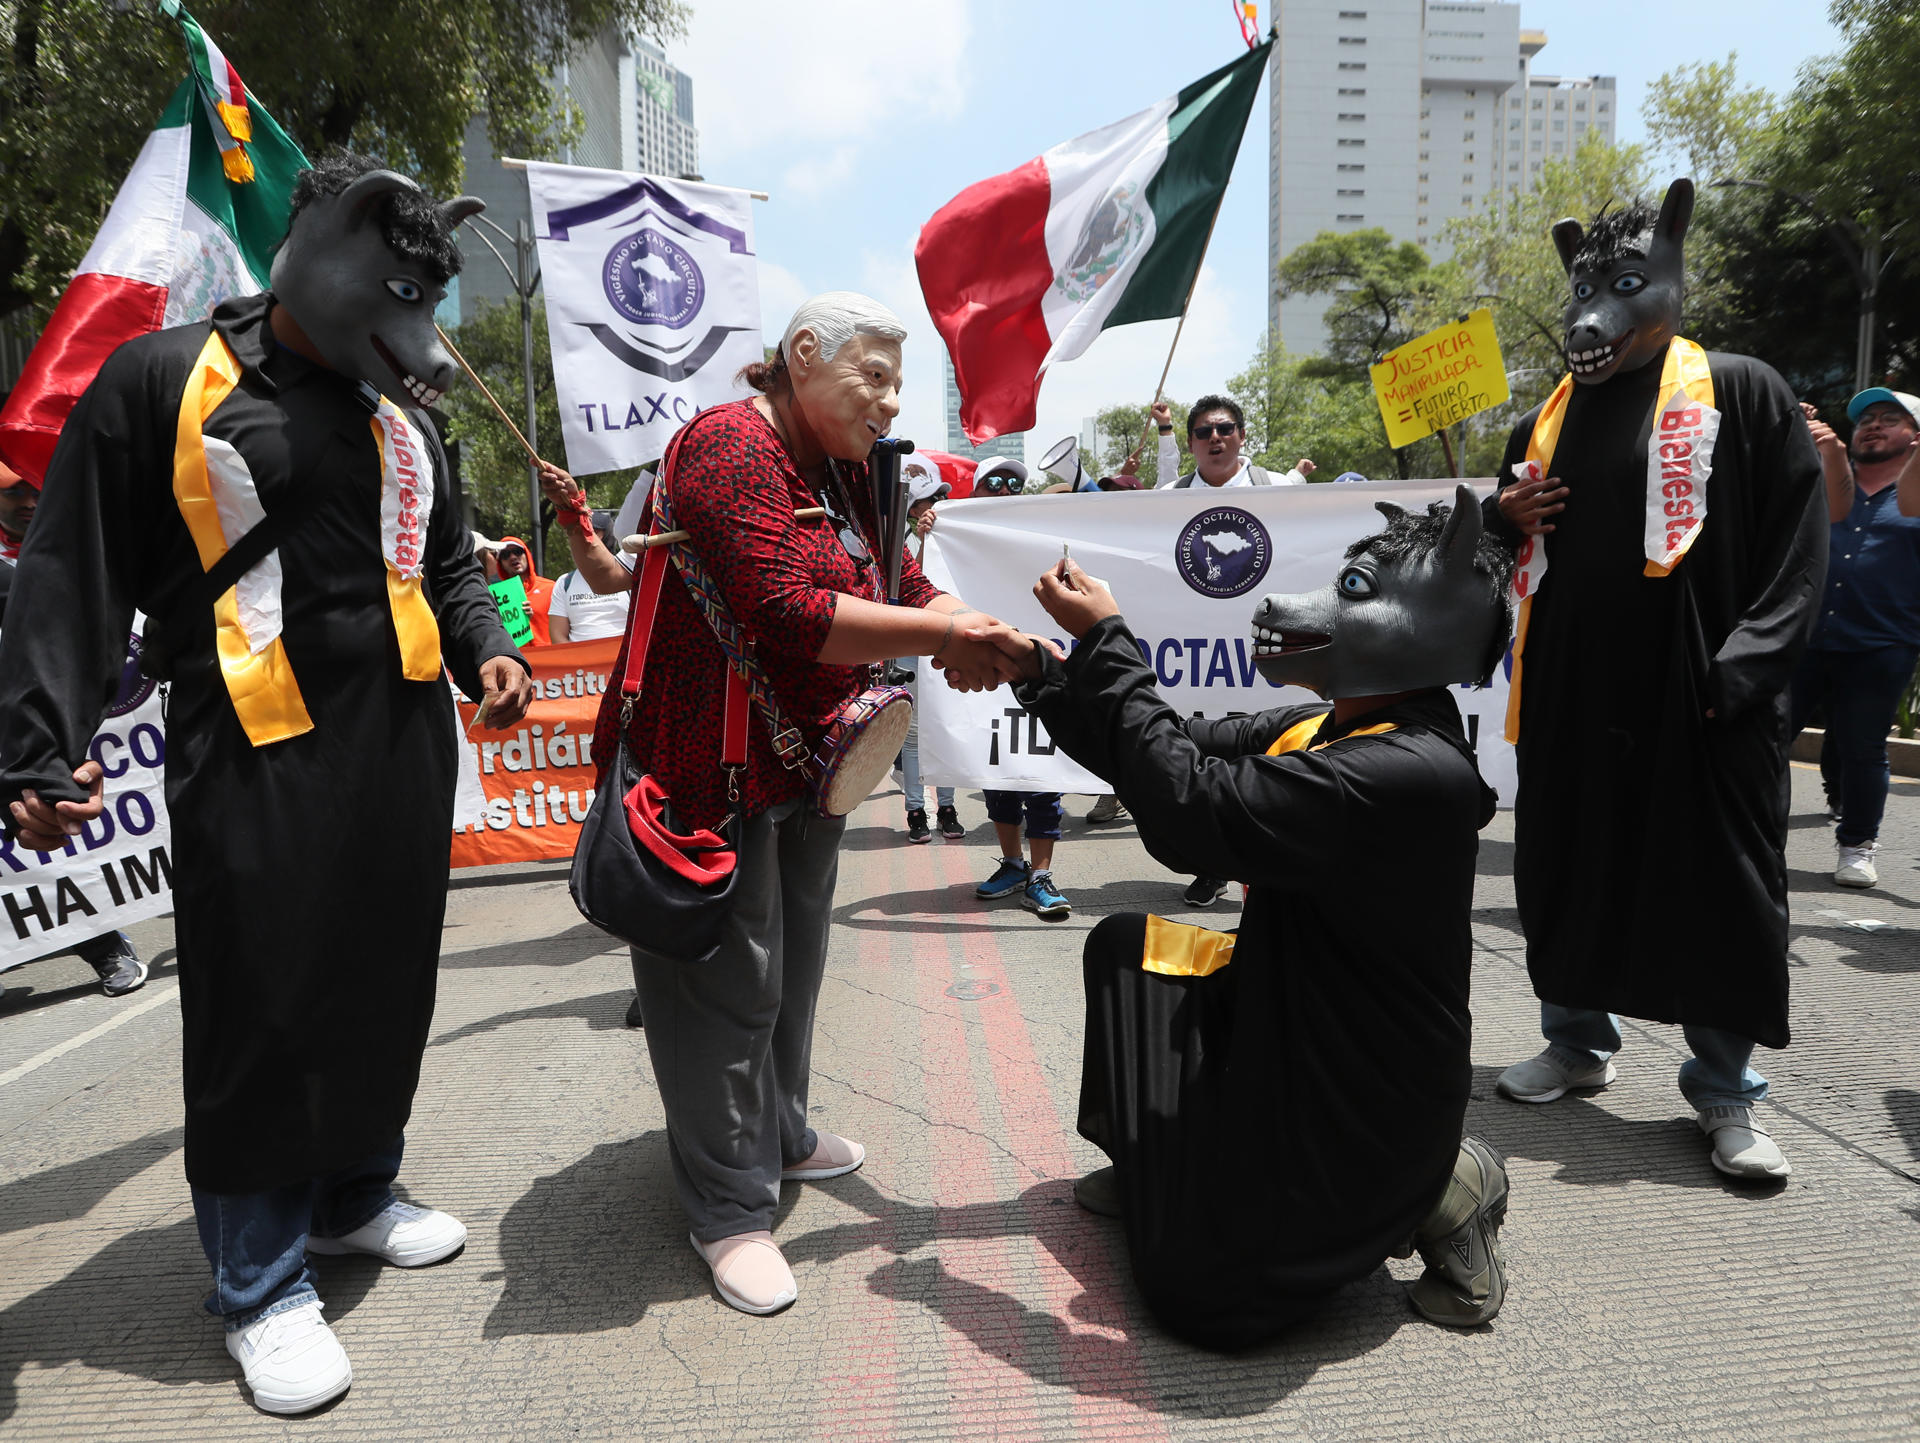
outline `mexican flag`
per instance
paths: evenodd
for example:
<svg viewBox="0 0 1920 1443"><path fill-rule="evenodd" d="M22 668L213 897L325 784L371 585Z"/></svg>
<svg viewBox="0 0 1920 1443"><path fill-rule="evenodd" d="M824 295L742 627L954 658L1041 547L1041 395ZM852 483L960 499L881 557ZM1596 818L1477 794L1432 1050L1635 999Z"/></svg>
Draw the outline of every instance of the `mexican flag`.
<svg viewBox="0 0 1920 1443"><path fill-rule="evenodd" d="M1078 358L1104 328L1183 314L1240 144L1271 43L1266 42L1146 111L1054 147L1025 165L962 191L923 227L914 252L925 301L954 361L965 434L974 443L1032 427L1041 375L1052 362Z"/></svg>
<svg viewBox="0 0 1920 1443"><path fill-rule="evenodd" d="M231 64L189 15L177 12L193 73L178 87L145 144L0 413L0 460L38 486L68 414L107 356L122 343L146 332L202 320L225 298L261 291L268 283L271 250L285 234L293 180L308 161L248 93Z"/></svg>

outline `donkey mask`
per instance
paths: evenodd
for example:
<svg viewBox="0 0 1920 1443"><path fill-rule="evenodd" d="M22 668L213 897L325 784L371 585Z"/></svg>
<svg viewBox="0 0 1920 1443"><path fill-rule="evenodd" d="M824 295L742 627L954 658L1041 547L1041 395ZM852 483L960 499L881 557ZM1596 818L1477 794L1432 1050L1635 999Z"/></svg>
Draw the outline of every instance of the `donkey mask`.
<svg viewBox="0 0 1920 1443"><path fill-rule="evenodd" d="M361 175L337 194L313 200L298 213L270 268L273 292L333 369L368 383L384 394L424 408L433 405L452 383L457 366L438 335L432 312L445 293L444 285L420 262L401 257L387 244L380 215L387 196L420 189L413 181L392 171L377 170ZM450 228L484 208L484 201L464 195L439 206Z"/></svg>
<svg viewBox="0 0 1920 1443"><path fill-rule="evenodd" d="M1437 505L1430 516L1418 517L1389 501L1375 503L1389 521L1389 530L1353 546L1333 583L1312 593L1266 595L1253 615L1255 663L1263 677L1277 685L1300 684L1328 698L1373 696L1481 680L1490 672L1506 642L1505 595L1507 564L1504 551L1483 536L1483 514L1471 488L1461 484L1450 511Z"/></svg>
<svg viewBox="0 0 1920 1443"><path fill-rule="evenodd" d="M1596 249L1577 219L1562 219L1551 233L1571 285L1571 298L1564 315L1566 356L1576 384L1599 385L1620 372L1635 370L1663 356L1678 330L1684 294L1684 238L1692 214L1695 192L1691 179L1681 178L1671 184L1649 233Z"/></svg>

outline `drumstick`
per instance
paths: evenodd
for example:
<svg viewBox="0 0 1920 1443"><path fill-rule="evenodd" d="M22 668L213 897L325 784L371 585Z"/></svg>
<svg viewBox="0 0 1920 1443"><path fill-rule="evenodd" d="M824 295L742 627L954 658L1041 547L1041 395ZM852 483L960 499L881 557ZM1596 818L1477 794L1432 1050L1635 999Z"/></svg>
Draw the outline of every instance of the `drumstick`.
<svg viewBox="0 0 1920 1443"><path fill-rule="evenodd" d="M629 554L634 554L652 549L659 546L684 542L690 539L690 534L684 530L676 530L652 535L630 535L621 541L621 550ZM796 520L808 521L821 519L827 515L824 507L798 508L793 514Z"/></svg>

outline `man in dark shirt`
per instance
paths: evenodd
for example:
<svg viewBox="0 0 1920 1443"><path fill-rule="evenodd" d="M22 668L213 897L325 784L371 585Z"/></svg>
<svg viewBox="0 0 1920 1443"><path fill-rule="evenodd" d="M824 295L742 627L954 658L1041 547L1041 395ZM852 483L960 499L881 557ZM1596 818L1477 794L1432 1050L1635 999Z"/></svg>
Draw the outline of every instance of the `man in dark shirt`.
<svg viewBox="0 0 1920 1443"><path fill-rule="evenodd" d="M1920 651L1920 518L1900 514L1895 486L1920 437L1920 396L1874 387L1855 395L1846 409L1855 427L1850 446L1843 449L1828 427L1817 427L1832 523L1827 578L1815 634L1792 682L1792 734L1796 734L1818 707L1825 709L1826 737L1820 762L1830 809L1837 819L1835 883L1861 889L1877 885L1877 836L1889 787L1887 739L1897 704L1913 678Z"/></svg>

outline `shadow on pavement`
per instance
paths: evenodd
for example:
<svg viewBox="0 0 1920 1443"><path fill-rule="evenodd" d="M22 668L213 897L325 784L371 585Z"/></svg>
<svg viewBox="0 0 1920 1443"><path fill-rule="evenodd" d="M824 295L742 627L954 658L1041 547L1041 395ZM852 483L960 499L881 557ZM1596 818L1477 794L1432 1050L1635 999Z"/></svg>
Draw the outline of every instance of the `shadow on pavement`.
<svg viewBox="0 0 1920 1443"><path fill-rule="evenodd" d="M553 935L475 948L467 951L444 953L439 964L443 970L507 966L568 966L610 952L626 953L625 944L588 923L583 922Z"/></svg>
<svg viewBox="0 0 1920 1443"><path fill-rule="evenodd" d="M629 988L527 1008L505 1012L467 1024L434 1039L428 1046L441 1047L518 1022L541 1019L580 1019L586 1022L590 1030L625 1030L625 1015L628 1004L633 1000L633 988Z"/></svg>
<svg viewBox="0 0 1920 1443"><path fill-rule="evenodd" d="M1075 1207L1065 1179L1042 1181L1015 1198L946 1207L890 1199L856 1174L825 1186L868 1218L780 1239L793 1264L832 1264L866 1252L887 1258L866 1279L875 1295L923 1306L984 1353L1044 1384L1159 1411L1202 1417L1239 1417L1267 1411L1323 1367L1374 1351L1411 1319L1402 1290L1383 1269L1341 1293L1322 1316L1247 1354L1221 1355L1181 1343L1154 1325L1132 1284L1118 1230ZM499 1227L504 1289L483 1330L488 1337L589 1333L631 1327L655 1304L710 1295L709 1279L686 1242L662 1130L599 1146L579 1161L540 1179L508 1209ZM954 1275L938 1255L941 1239L1035 1238L1078 1288L1062 1310L1075 1320L1124 1335L1093 1332L1021 1299ZM581 1235L624 1239L619 1249L581 1249ZM784 1191L783 1215L799 1195L797 1185Z"/></svg>
<svg viewBox="0 0 1920 1443"><path fill-rule="evenodd" d="M97 1154L22 1177L0 1186L0 1234L84 1216L112 1191L183 1146L183 1128L175 1126L126 1143Z"/></svg>
<svg viewBox="0 0 1920 1443"><path fill-rule="evenodd" d="M1780 1185L1742 1182L1723 1177L1711 1166L1709 1146L1691 1113L1657 1121L1632 1121L1607 1111L1604 1092L1594 1095L1570 1094L1548 1105L1517 1103L1496 1095L1494 1084L1500 1069L1475 1065L1466 1131L1490 1143L1507 1156L1559 1164L1554 1183L1614 1187L1637 1181L1688 1189L1715 1189L1737 1197L1770 1198L1779 1195ZM1673 1099L1679 1109L1687 1106L1676 1090ZM1664 1069L1664 1060L1647 1059L1651 1065Z"/></svg>
<svg viewBox="0 0 1920 1443"><path fill-rule="evenodd" d="M1910 1161L1920 1164L1920 1092L1895 1087L1884 1094L1884 1103L1890 1118L1899 1133L1908 1153Z"/></svg>
<svg viewBox="0 0 1920 1443"><path fill-rule="evenodd" d="M833 917L836 924L863 931L946 934L1001 931L1007 920L1020 921L1024 912L1015 897L991 902L976 897L970 881L939 888L896 892L855 899L835 909ZM1073 879L1069 862L1056 862L1056 880L1072 904L1074 919L1103 917L1116 912L1147 911L1174 917L1215 918L1202 924L1222 929L1238 925L1241 907L1226 900L1208 909L1191 908L1180 895L1191 878L1170 872L1157 879L1110 882L1095 886L1079 885ZM1035 927L1058 925L1029 917ZM1237 887L1228 900L1237 899Z"/></svg>

